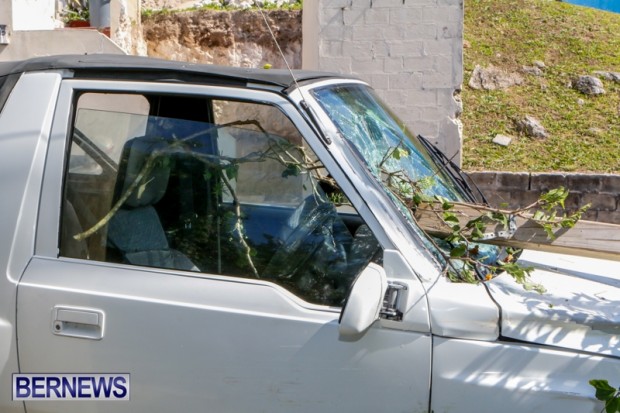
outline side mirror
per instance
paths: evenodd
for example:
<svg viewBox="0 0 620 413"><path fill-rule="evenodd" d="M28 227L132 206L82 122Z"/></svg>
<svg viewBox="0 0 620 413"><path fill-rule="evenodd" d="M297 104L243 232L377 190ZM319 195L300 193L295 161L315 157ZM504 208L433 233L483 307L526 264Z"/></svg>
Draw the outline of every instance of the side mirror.
<svg viewBox="0 0 620 413"><path fill-rule="evenodd" d="M354 282L346 302L342 310L339 322L339 333L341 338L355 338L368 329L379 317L387 287L387 279L385 271L381 266L371 263L360 273Z"/></svg>

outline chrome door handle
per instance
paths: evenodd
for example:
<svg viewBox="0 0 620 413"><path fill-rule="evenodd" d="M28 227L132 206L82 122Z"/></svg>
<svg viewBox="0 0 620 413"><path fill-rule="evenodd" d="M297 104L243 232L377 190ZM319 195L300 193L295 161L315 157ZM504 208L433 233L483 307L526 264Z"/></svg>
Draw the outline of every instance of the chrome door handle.
<svg viewBox="0 0 620 413"><path fill-rule="evenodd" d="M55 306L52 311L52 330L53 334L57 335L98 340L103 339L104 327L104 314L101 310L60 306Z"/></svg>

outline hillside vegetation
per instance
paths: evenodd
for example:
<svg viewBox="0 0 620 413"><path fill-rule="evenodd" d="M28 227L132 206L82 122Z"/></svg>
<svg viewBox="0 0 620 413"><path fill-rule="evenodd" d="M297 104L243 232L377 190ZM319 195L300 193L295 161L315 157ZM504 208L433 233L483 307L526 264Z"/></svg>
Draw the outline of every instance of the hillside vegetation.
<svg viewBox="0 0 620 413"><path fill-rule="evenodd" d="M462 90L464 135L464 168L471 170L544 171L569 171L620 173L620 83L602 78L606 95L588 96L570 87L571 81L576 75L590 75L595 71L620 72L620 15L550 0L466 0L465 5L464 86ZM504 90L475 90L467 85L475 65L485 67L493 65L510 73L519 73L524 82ZM515 121L527 115L536 117L550 135L544 139L529 138L515 130ZM523 73L523 66L532 66L534 61L544 62L543 74L539 76ZM513 136L511 144L506 147L491 143L496 134Z"/></svg>

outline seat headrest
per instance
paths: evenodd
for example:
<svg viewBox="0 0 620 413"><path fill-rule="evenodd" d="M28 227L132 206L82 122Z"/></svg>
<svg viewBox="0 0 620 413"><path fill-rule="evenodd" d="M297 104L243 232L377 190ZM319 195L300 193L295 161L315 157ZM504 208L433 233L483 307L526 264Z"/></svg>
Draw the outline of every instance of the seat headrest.
<svg viewBox="0 0 620 413"><path fill-rule="evenodd" d="M121 160L121 164L120 173L125 170L124 176L119 176L120 179L124 179L121 192L117 194L118 197L123 196L142 171L148 159L154 152L163 150L168 146L168 142L160 137L155 138L147 137L138 137L126 142ZM148 174L141 179L137 187L125 202L124 205L134 208L156 204L164 195L166 191L170 174L170 166L163 154L155 160L154 165Z"/></svg>

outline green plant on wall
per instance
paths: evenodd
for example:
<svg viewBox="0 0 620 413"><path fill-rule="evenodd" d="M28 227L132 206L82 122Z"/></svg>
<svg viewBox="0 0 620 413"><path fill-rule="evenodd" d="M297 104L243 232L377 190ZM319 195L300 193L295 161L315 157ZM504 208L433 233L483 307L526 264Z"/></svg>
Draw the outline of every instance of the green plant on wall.
<svg viewBox="0 0 620 413"><path fill-rule="evenodd" d="M63 22L67 23L73 21L78 21L82 20L87 21L89 20L89 4L88 0L69 0L66 6L62 13Z"/></svg>

